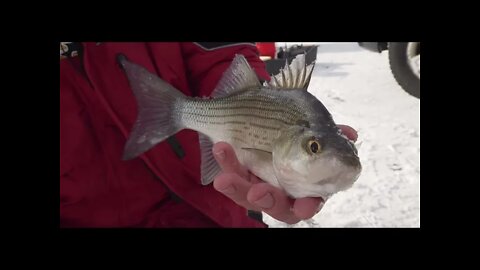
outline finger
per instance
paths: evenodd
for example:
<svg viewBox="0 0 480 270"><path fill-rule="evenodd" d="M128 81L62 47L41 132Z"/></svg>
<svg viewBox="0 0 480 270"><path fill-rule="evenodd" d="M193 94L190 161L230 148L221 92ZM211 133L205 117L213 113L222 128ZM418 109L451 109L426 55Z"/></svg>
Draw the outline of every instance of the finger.
<svg viewBox="0 0 480 270"><path fill-rule="evenodd" d="M345 125L336 125L343 131L341 132L351 140L356 141L358 137L356 130L349 126Z"/></svg>
<svg viewBox="0 0 480 270"><path fill-rule="evenodd" d="M214 188L232 200L239 205L243 207L251 210L255 210L259 211L261 209L250 204L247 200L247 194L252 185L252 184L247 181L235 173L222 173L215 177L213 184Z"/></svg>
<svg viewBox="0 0 480 270"><path fill-rule="evenodd" d="M214 145L212 150L215 158L224 173L235 173L244 178L248 179L249 177L247 169L241 165L237 158L233 148L227 143L223 142L219 142Z"/></svg>
<svg viewBox="0 0 480 270"><path fill-rule="evenodd" d="M250 204L256 206L269 215L276 219L290 224L294 224L300 221L300 219L294 215L294 214L291 210L293 200L288 197L284 191L277 188L269 184L265 183L261 183L253 185L247 195L247 199Z"/></svg>
<svg viewBox="0 0 480 270"><path fill-rule="evenodd" d="M324 200L321 198L302 198L295 200L293 206L294 215L303 220L312 218L312 217L320 211L324 204Z"/></svg>

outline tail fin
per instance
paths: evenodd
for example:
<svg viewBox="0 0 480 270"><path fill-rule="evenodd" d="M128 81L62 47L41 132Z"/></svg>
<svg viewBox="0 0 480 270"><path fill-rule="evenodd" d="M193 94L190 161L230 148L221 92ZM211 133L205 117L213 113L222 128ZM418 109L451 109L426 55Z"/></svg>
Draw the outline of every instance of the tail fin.
<svg viewBox="0 0 480 270"><path fill-rule="evenodd" d="M124 69L128 77L133 92L136 98L138 106L138 115L132 131L124 149L123 160L133 159L174 134L184 128L177 123L178 114L175 110L176 106L183 101L184 96L181 92L162 80L157 76L151 73L144 68L138 65L128 61L125 57L119 57L119 62Z"/></svg>

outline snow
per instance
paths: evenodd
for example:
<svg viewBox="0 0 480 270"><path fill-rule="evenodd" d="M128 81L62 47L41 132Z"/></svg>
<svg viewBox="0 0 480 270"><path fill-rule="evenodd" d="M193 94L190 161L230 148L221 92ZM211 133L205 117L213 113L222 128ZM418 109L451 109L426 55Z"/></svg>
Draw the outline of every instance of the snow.
<svg viewBox="0 0 480 270"><path fill-rule="evenodd" d="M328 200L320 212L310 220L303 221L294 225L289 225L274 219L264 213L264 222L271 227L420 227L420 100L406 93L396 82L390 71L388 61L388 51L376 53L363 49L356 43L340 43L278 42L277 46L300 44L308 45L319 44L315 69L308 90L322 101L332 114L337 124L348 124L357 130L362 144L359 153L363 167L362 174L352 188L346 191L336 194Z"/></svg>

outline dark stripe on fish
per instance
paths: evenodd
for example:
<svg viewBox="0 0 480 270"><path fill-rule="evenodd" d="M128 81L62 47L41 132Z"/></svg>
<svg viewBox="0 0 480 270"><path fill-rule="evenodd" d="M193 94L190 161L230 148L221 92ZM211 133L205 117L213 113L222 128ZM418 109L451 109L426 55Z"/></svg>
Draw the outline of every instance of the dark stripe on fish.
<svg viewBox="0 0 480 270"><path fill-rule="evenodd" d="M250 123L251 126L257 127L270 130L279 130L279 127L275 127L263 125L262 124Z"/></svg>
<svg viewBox="0 0 480 270"><path fill-rule="evenodd" d="M238 117L239 116L243 117L260 118L258 119L273 120L278 121L286 125L291 125L295 123L294 121L285 121L285 120L272 117L267 117L254 114L233 114L217 115L213 115L194 113L184 112L184 114L189 115L194 115L199 117L212 118L234 117Z"/></svg>

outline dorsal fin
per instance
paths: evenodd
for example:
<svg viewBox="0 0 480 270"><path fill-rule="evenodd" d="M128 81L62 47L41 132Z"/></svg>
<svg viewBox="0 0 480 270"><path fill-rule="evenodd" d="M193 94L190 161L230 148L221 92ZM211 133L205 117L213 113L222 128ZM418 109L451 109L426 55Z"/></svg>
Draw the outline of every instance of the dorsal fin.
<svg viewBox="0 0 480 270"><path fill-rule="evenodd" d="M294 89L300 89L307 90L311 77L314 68L315 62L307 66L305 60L305 54L300 54L295 57L292 61L290 65L288 65L288 60L286 63L285 68L280 70L280 72L276 75L271 77L271 81L269 83L269 87L276 89L287 89L285 90Z"/></svg>
<svg viewBox="0 0 480 270"><path fill-rule="evenodd" d="M229 68L226 70L215 89L212 92L211 96L216 98L225 96L234 92L253 87L261 87L260 82L256 74L252 69L243 55L236 54Z"/></svg>

